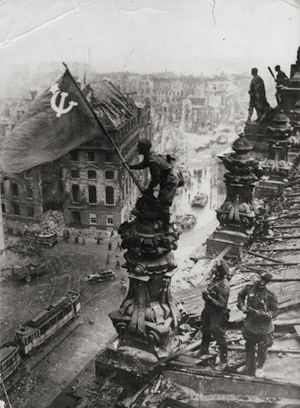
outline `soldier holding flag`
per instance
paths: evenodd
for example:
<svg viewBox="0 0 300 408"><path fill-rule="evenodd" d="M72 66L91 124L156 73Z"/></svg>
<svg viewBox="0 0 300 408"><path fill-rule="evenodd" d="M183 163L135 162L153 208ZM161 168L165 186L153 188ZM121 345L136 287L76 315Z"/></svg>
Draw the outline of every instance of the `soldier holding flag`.
<svg viewBox="0 0 300 408"><path fill-rule="evenodd" d="M137 148L138 154L143 155L144 159L140 163L136 164L128 165L130 169L137 169L137 170L149 168L151 175L151 180L146 190L143 191L143 195L150 197L154 196L153 195L154 188L159 185L160 189L156 205L160 213L160 217L165 226L169 226L170 216L169 210L175 196L177 187L179 187L180 183L179 177L177 172L170 163L171 159L170 157L169 160L165 157L156 153L151 150L152 145L149 139L143 138L138 141Z"/></svg>

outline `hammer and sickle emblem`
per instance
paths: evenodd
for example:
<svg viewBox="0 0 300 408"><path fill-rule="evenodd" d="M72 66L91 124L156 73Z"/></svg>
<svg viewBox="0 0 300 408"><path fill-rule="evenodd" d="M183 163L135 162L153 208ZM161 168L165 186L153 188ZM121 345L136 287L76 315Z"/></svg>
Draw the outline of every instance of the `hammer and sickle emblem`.
<svg viewBox="0 0 300 408"><path fill-rule="evenodd" d="M70 101L68 107L64 108L65 99L68 95L69 94L65 92L61 92L59 89L58 84L54 84L50 89L50 93L51 91L53 95L51 98L50 105L51 103L51 108L56 112L56 116L59 117L63 114L65 114L69 112L73 107L78 105L78 103L73 101ZM61 98L58 106L56 103L56 101L59 94L61 94Z"/></svg>

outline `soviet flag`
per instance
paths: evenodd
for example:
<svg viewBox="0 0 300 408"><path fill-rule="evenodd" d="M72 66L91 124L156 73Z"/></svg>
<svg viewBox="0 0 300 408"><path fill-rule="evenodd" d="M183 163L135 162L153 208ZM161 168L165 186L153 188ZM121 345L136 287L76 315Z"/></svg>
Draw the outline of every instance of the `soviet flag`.
<svg viewBox="0 0 300 408"><path fill-rule="evenodd" d="M17 174L27 170L40 164L52 162L82 144L94 138L105 134L105 130L101 124L97 119L89 104L82 93L76 82L67 69L58 82L54 84L40 96L33 101L28 110L14 127L11 133L7 134L1 144L0 155L0 170L4 175Z"/></svg>

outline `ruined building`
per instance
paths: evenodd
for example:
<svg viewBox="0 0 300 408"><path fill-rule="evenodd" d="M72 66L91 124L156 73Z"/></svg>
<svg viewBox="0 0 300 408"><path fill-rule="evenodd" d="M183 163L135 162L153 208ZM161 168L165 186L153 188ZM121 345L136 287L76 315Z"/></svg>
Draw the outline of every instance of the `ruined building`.
<svg viewBox="0 0 300 408"><path fill-rule="evenodd" d="M109 140L102 136L84 144L52 163L39 166L14 177L1 180L1 196L3 217L12 221L31 222L37 222L42 213L50 209L57 210L63 210L66 225L81 228L94 227L98 229L114 228L129 216L129 211L136 199L136 191L131 180L125 172L120 160ZM109 81L103 81L87 86L84 91L101 122L121 152L125 160L132 161L136 160L135 148L137 140L141 137L151 138L150 105L137 106L132 99L124 97ZM143 185L143 174L140 181Z"/></svg>

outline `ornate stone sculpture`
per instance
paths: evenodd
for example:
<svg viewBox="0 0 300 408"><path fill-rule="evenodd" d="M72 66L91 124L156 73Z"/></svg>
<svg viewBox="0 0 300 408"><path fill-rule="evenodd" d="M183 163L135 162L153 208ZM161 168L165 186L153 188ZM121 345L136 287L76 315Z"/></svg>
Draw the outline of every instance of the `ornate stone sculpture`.
<svg viewBox="0 0 300 408"><path fill-rule="evenodd" d="M143 197L137 203L139 209L135 221L122 223L119 230L122 240L122 247L128 251L124 255L126 262L124 266L129 273L129 289L118 311L111 312L110 317L121 339L142 343L150 348L159 347L165 350L171 337L176 331L181 315L176 304L172 298L170 288L173 271L177 266L172 251L177 248L177 242L181 230L176 230L170 226L166 231L155 208L155 204Z"/></svg>
<svg viewBox="0 0 300 408"><path fill-rule="evenodd" d="M280 107L288 116L295 131L300 129L299 123L300 121L300 46L297 52L297 59L295 63L291 65L291 77L289 80L287 85L282 88L281 93L281 102Z"/></svg>
<svg viewBox="0 0 300 408"><path fill-rule="evenodd" d="M269 147L268 158L261 165L264 170L264 174L269 177L269 180L275 180L283 183L288 177L291 166L288 160L288 151L292 144L291 140L292 130L289 119L282 110L275 115L271 125L267 128L267 132L270 138L268 142Z"/></svg>
<svg viewBox="0 0 300 408"><path fill-rule="evenodd" d="M256 225L257 213L253 200L253 192L255 184L262 175L262 170L259 166L257 159L253 158L250 154L252 147L251 143L246 139L244 134L240 134L238 139L233 143L232 148L235 153L230 153L220 157L228 171L224 174L227 192L226 199L219 209L216 210L220 226L211 234L207 240L207 254L215 254L219 253L231 244L230 254L240 256L243 245L249 241Z"/></svg>
<svg viewBox="0 0 300 408"><path fill-rule="evenodd" d="M256 215L253 200L253 194L254 184L262 174L258 164L258 160L254 159L250 154L252 147L251 143L245 138L244 134L240 134L240 137L233 143L232 148L235 152L225 155L221 158L225 167L229 172L224 175L227 188L227 195L224 203L217 211L217 217L221 225L243 233L249 236L255 224Z"/></svg>

